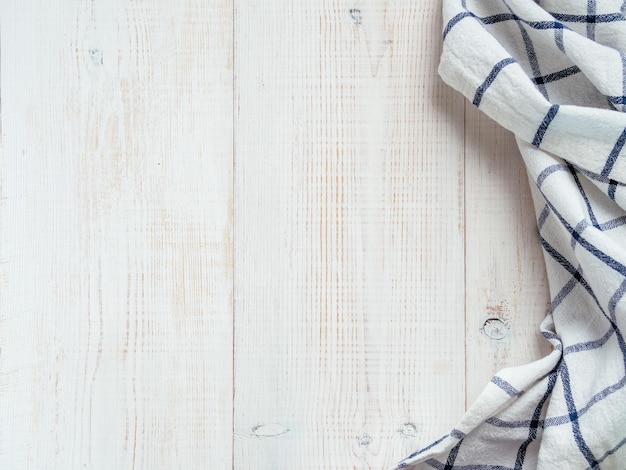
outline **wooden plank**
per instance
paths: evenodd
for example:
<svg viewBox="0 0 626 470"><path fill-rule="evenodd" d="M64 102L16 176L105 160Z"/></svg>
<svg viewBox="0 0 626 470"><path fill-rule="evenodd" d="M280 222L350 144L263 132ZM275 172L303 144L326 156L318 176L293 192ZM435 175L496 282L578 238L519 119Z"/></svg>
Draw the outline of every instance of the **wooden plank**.
<svg viewBox="0 0 626 470"><path fill-rule="evenodd" d="M512 134L468 104L466 112L466 167L465 171L467 302L467 403L472 403L493 375L500 369L533 361L549 353L551 348L539 333L539 325L549 310L549 294L544 262L537 232L534 211L525 168Z"/></svg>
<svg viewBox="0 0 626 470"><path fill-rule="evenodd" d="M436 74L440 45L439 1L363 1L357 2L282 0L262 2L237 1L235 17L236 134L235 181L235 468L385 468L449 430L464 411L464 393L463 120L463 99L442 84Z"/></svg>
<svg viewBox="0 0 626 470"><path fill-rule="evenodd" d="M230 468L232 452L232 181L232 1L212 1L23 2L7 0L1 6L2 197L1 230L1 401L0 468L40 469L195 468Z"/></svg>

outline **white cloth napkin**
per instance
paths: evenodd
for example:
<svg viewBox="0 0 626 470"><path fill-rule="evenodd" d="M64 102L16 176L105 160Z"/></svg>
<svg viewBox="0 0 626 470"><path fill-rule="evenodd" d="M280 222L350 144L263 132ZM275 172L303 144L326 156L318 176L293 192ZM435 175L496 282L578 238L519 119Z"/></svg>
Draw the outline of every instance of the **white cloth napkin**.
<svg viewBox="0 0 626 470"><path fill-rule="evenodd" d="M514 133L528 171L553 301L550 313L541 324L541 332L554 348L549 356L528 365L503 370L496 375L450 434L403 460L397 468L476 469L626 469L626 344L624 332L626 305L626 112L626 2L613 0L444 0L444 44L439 72L443 79L496 121Z"/></svg>

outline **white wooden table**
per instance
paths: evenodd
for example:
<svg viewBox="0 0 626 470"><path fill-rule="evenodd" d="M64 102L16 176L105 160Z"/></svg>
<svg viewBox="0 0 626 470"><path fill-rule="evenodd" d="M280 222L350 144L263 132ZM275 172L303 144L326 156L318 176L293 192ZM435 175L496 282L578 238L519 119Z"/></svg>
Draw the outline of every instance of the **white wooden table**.
<svg viewBox="0 0 626 470"><path fill-rule="evenodd" d="M57 0L4 0L0 5L1 180L0 205L0 469L382 469L448 431L498 368L530 361L548 352L537 327L548 308L547 286L526 177L512 137L441 82L436 73L441 44L440 3L435 0Z"/></svg>

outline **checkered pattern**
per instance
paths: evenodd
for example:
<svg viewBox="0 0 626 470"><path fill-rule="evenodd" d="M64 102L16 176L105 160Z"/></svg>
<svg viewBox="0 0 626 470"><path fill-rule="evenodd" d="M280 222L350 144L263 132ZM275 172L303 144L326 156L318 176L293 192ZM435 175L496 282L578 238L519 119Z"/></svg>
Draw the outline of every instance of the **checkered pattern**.
<svg viewBox="0 0 626 470"><path fill-rule="evenodd" d="M444 46L439 72L445 81L463 93L471 102L515 134L529 175L552 296L551 311L540 326L544 337L553 345L553 352L537 362L499 372L452 432L402 461L397 468L476 469L626 469L626 341L623 334L626 319L626 117L626 2L611 0L444 0Z"/></svg>

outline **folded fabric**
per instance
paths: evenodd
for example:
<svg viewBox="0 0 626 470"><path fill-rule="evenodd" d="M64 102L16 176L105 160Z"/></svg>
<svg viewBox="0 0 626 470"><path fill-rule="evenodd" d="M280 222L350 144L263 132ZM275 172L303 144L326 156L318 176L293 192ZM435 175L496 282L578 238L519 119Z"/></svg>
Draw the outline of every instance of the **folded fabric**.
<svg viewBox="0 0 626 470"><path fill-rule="evenodd" d="M444 0L444 42L439 72L442 78L498 123L514 133L528 172L550 287L552 309L539 328L554 351L538 362L499 371L452 432L400 462L397 468L476 469L626 469L626 344L623 332L626 310L626 161L626 53L626 2L609 0Z"/></svg>

